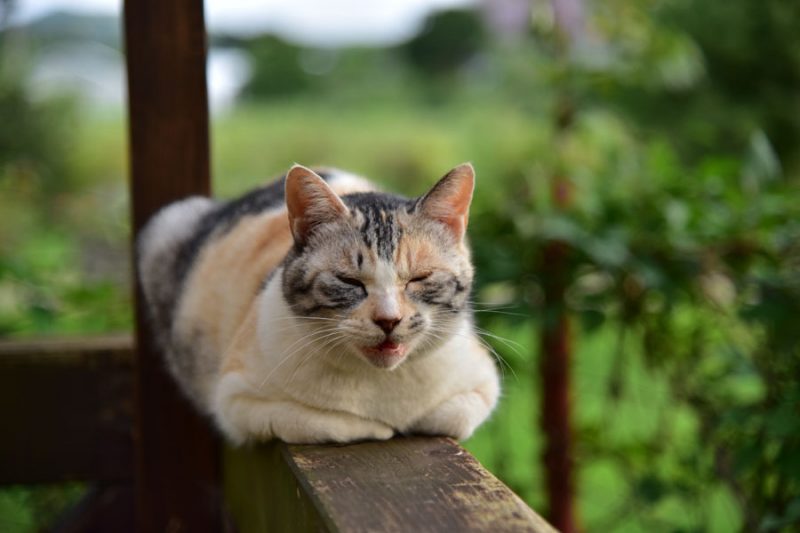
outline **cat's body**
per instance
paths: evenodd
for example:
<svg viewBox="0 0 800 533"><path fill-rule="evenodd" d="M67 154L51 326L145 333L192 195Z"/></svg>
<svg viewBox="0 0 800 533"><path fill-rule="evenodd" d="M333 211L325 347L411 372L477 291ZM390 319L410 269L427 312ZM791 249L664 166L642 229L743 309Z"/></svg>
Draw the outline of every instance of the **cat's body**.
<svg viewBox="0 0 800 533"><path fill-rule="evenodd" d="M463 236L473 180L471 167L464 165L453 170L423 199L411 200L376 192L368 181L338 171L322 172L327 184L310 170L295 165L285 179L224 204L196 196L167 206L148 223L139 240L139 270L146 301L172 374L196 407L212 416L225 434L234 442L279 438L291 442L316 442L390 438L395 433L429 433L465 438L490 414L500 392L495 365L473 331L467 299L473 273Z"/></svg>

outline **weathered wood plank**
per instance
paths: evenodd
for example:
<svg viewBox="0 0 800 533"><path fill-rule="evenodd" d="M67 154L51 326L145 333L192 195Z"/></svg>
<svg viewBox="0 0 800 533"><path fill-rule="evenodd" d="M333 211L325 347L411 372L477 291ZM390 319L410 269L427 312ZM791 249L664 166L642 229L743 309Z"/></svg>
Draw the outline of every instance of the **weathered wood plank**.
<svg viewBox="0 0 800 533"><path fill-rule="evenodd" d="M413 531L418 532L550 532L555 531L509 489L485 469L466 451L450 439L413 437L393 439L387 442L369 442L340 446L305 446L278 444L226 452L226 496L241 533L272 531L393 532Z"/></svg>
<svg viewBox="0 0 800 533"><path fill-rule="evenodd" d="M210 189L208 113L205 71L206 41L202 0L126 0L124 4L125 34L129 98L131 172L130 184L134 232L138 232L154 212L167 203L191 195L208 195ZM208 423L192 409L165 371L163 359L154 345L142 304L141 289L136 285L137 351L136 370L137 433L136 460L137 532L181 531L210 532L222 529L218 438Z"/></svg>
<svg viewBox="0 0 800 533"><path fill-rule="evenodd" d="M0 419L5 427L0 443L0 484L51 482L74 480L123 481L133 479L133 381L132 340L129 335L89 339L8 341L0 341Z"/></svg>
<svg viewBox="0 0 800 533"><path fill-rule="evenodd" d="M283 532L300 533L326 531L311 500L285 459L286 444L274 442L254 447L234 448L226 447L224 451L224 490L227 509L238 533L261 532Z"/></svg>

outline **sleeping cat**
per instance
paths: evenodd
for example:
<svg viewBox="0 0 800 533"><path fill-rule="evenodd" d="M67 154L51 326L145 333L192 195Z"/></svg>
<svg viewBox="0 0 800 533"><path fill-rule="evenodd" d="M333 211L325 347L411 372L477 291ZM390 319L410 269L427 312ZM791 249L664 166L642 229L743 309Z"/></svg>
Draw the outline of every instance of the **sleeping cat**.
<svg viewBox="0 0 800 533"><path fill-rule="evenodd" d="M276 438L295 443L340 442L368 439L387 439L396 434L418 433L467 438L491 412L500 393L496 366L474 332L468 298L474 273L464 236L474 183L474 169L465 163L448 172L426 195L414 200L380 192L364 179L337 170L315 172L296 164L283 179L227 203L196 196L169 205L154 216L141 233L138 243L138 267L149 315L173 376L197 408L213 417L221 431L234 443Z"/></svg>

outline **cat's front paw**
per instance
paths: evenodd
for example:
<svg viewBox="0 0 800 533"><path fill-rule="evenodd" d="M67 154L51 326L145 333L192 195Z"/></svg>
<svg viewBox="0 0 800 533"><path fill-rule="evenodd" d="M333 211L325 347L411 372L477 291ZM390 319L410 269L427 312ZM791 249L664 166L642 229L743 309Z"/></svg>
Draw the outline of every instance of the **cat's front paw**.
<svg viewBox="0 0 800 533"><path fill-rule="evenodd" d="M377 421L364 419L354 416L336 414L329 417L322 417L309 423L293 424L287 427L274 427L275 436L288 443L343 443L368 440L387 440L394 436L394 428Z"/></svg>
<svg viewBox="0 0 800 533"><path fill-rule="evenodd" d="M214 413L218 426L233 443L240 444L249 441L269 440L275 438L291 443L313 443L336 442L341 443L362 440L387 440L395 434L393 428L381 422L364 418L348 412L319 409L291 401L274 401L256 396L241 375L232 372L225 376L218 387Z"/></svg>
<svg viewBox="0 0 800 533"><path fill-rule="evenodd" d="M393 428L380 422L369 420L359 420L359 423L355 424L347 423L347 428L339 428L330 433L327 442L337 442L341 443L368 440L387 440L393 437L395 432Z"/></svg>
<svg viewBox="0 0 800 533"><path fill-rule="evenodd" d="M458 440L464 440L470 437L475 430L488 416L492 407L484 396L476 391L457 395L442 403L430 412L417 421L409 428L409 432L452 437Z"/></svg>

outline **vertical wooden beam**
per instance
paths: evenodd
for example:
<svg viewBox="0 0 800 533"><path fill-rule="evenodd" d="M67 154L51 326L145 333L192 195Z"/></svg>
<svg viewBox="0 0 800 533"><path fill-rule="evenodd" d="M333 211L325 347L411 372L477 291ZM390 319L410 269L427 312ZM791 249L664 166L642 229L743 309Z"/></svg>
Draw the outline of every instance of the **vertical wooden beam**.
<svg viewBox="0 0 800 533"><path fill-rule="evenodd" d="M202 0L126 0L124 7L125 40L128 75L131 170L130 187L134 234L138 232L150 216L162 206L174 200L193 194L209 194L209 145L205 58L206 41ZM181 395L167 373L143 314L141 288L136 283L137 357L136 365L137 421L136 460L136 530L142 532L208 532L221 530L221 506L219 444L207 421L196 414Z"/></svg>

